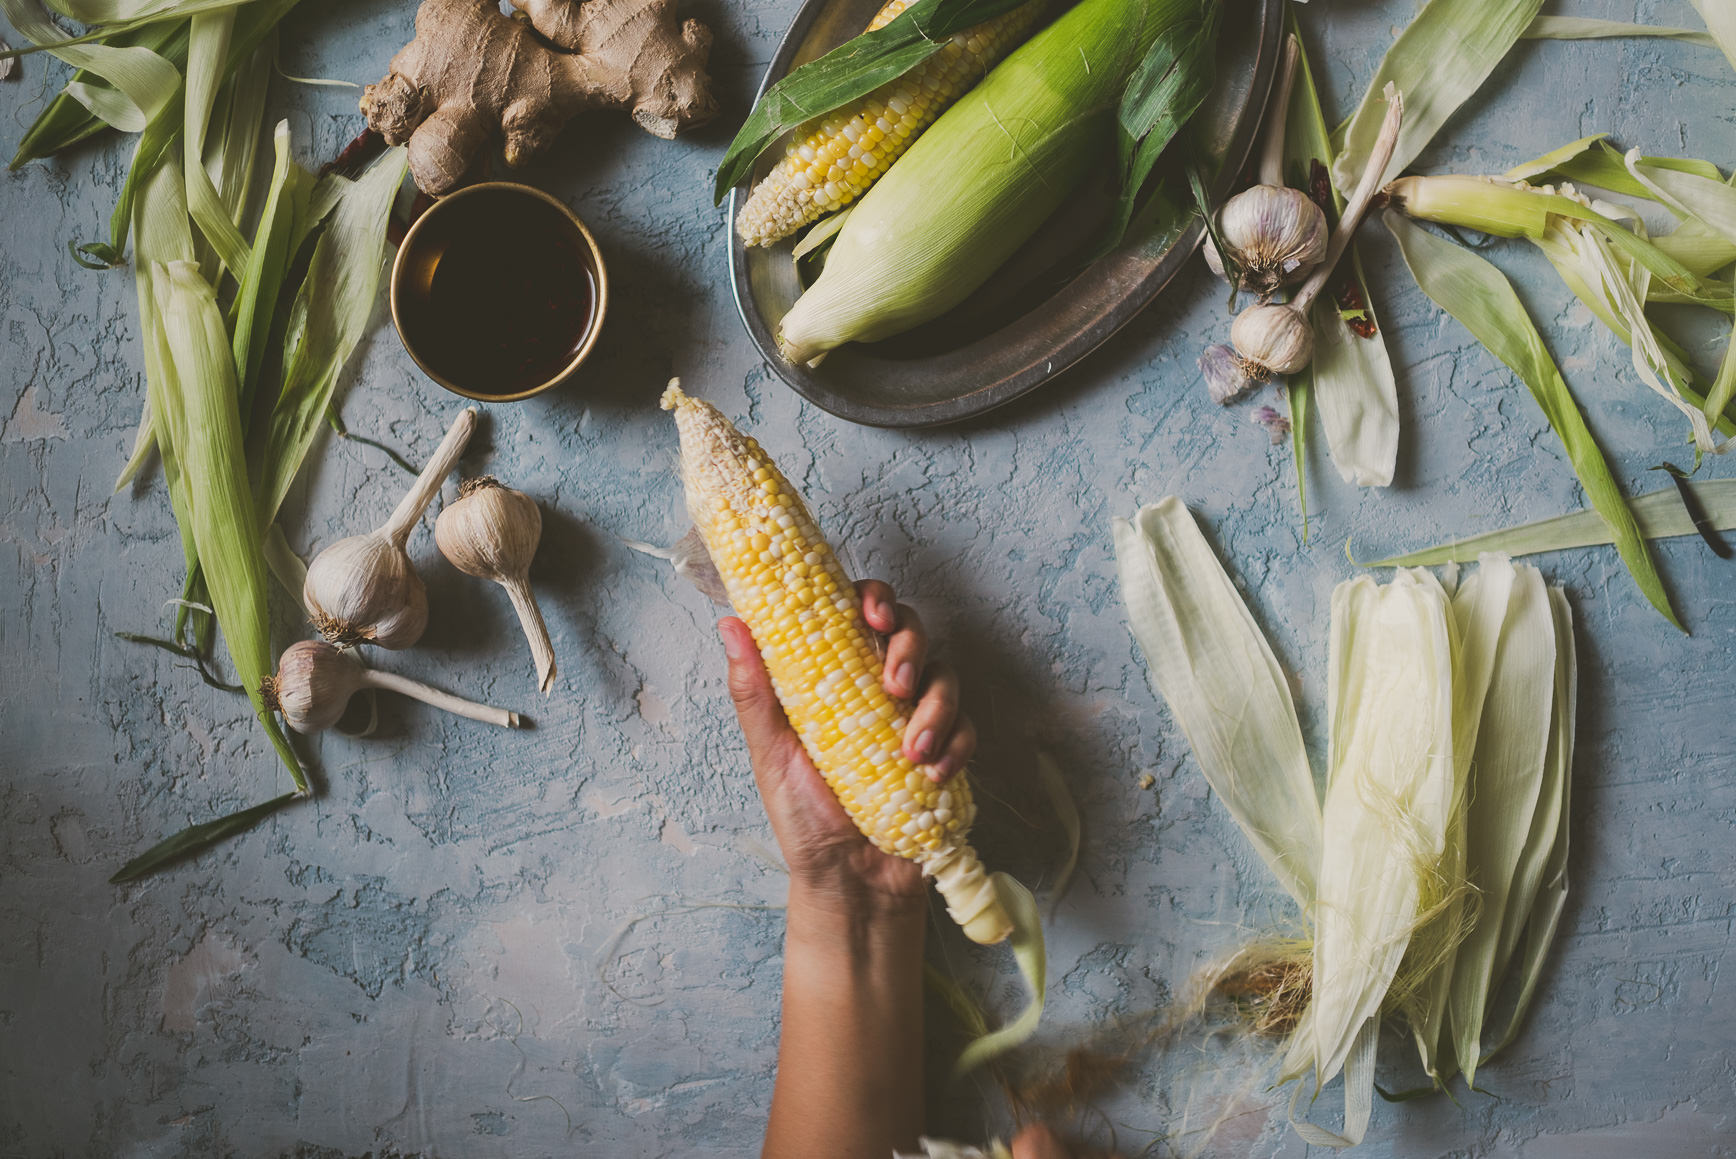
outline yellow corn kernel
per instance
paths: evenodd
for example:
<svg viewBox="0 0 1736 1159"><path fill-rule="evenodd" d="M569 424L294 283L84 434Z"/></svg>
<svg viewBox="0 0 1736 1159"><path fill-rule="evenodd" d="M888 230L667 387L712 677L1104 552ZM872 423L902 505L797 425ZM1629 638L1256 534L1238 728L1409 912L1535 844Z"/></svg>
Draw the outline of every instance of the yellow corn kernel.
<svg viewBox="0 0 1736 1159"><path fill-rule="evenodd" d="M918 68L840 110L833 111L797 131L782 160L755 187L736 218L736 230L747 245L767 245L788 236L821 217L855 201L943 109L989 71L1027 33L1042 11L1044 0L1031 1L958 34ZM869 25L870 32L891 21L907 7L909 0L890 0Z"/></svg>
<svg viewBox="0 0 1736 1159"><path fill-rule="evenodd" d="M734 608L753 634L787 717L816 766L861 831L881 850L918 862L936 882L954 919L978 942L997 943L1011 933L1011 923L966 837L976 811L964 771L938 786L902 754L902 730L913 706L884 692L878 645L860 614L859 597L801 498L759 444L743 437L713 406L688 396L672 381L661 404L674 412L681 440L681 468L689 514L707 547ZM781 539L785 550L776 555L755 545ZM793 558L808 574L796 578L784 560ZM815 599L819 581L837 595Z"/></svg>

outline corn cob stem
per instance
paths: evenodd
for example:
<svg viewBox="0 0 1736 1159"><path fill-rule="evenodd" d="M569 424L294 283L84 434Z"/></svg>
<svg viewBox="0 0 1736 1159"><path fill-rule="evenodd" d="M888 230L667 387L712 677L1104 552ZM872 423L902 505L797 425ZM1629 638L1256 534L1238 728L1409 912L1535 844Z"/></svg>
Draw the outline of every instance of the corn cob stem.
<svg viewBox="0 0 1736 1159"><path fill-rule="evenodd" d="M886 693L877 639L866 624L856 590L799 495L755 439L741 435L713 406L687 396L673 380L661 399L663 408L674 412L681 440L681 467L689 513L710 554L735 611L751 631L788 719L815 765L859 829L878 849L916 862L934 880L953 918L975 942L992 945L1011 934L1012 922L966 837L975 812L967 775L962 771L938 786L902 754L902 732L915 705Z"/></svg>

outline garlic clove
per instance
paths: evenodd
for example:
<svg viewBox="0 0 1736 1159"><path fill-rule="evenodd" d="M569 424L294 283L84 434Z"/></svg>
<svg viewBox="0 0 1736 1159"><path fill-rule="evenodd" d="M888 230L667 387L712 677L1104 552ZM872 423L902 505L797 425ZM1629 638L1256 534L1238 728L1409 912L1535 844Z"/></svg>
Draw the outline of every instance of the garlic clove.
<svg viewBox="0 0 1736 1159"><path fill-rule="evenodd" d="M1254 367L1268 375L1288 375L1303 369L1312 361L1314 342L1311 326L1304 312L1291 304L1258 304L1243 310L1231 325L1231 341L1237 353Z"/></svg>
<svg viewBox="0 0 1736 1159"><path fill-rule="evenodd" d="M1265 429L1273 446L1281 445L1290 435L1291 427L1290 419L1270 405L1262 405L1254 410L1249 420Z"/></svg>
<svg viewBox="0 0 1736 1159"><path fill-rule="evenodd" d="M373 533L341 539L318 554L310 564L302 593L304 607L311 621L328 641L342 649L366 642L390 649L408 648L421 638L428 621L426 589L402 548L388 537Z"/></svg>
<svg viewBox="0 0 1736 1159"><path fill-rule="evenodd" d="M1201 355L1198 365L1205 379L1210 397L1222 406L1232 403L1262 382L1265 376L1225 344L1213 344Z"/></svg>

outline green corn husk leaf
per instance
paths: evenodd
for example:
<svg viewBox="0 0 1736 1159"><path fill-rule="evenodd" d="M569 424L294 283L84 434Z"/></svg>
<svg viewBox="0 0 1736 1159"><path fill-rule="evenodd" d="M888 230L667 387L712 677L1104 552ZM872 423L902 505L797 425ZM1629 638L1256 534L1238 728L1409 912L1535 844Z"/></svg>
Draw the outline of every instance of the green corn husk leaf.
<svg viewBox="0 0 1736 1159"><path fill-rule="evenodd" d="M142 179L154 171L169 148L180 138L184 119L184 86L178 83L175 92L159 114L152 119L138 139L134 159L111 217L109 241L79 244L72 249L75 258L90 268L109 268L123 264L128 231L132 221L132 203ZM299 0L253 0L237 13L225 65L225 75L233 75Z"/></svg>
<svg viewBox="0 0 1736 1159"><path fill-rule="evenodd" d="M1147 662L1149 677L1181 729L1208 784L1285 890L1308 912L1315 898L1322 843L1321 811L1294 704L1284 672L1232 582L1181 501L1173 496L1141 509L1132 521L1112 521L1120 581L1130 628Z"/></svg>
<svg viewBox="0 0 1736 1159"><path fill-rule="evenodd" d="M1034 897L1024 886L1002 871L990 875L1000 901L1012 921L1013 931L1008 941L1018 969L1030 996L1026 1007L1012 1021L997 1029L980 1035L965 1045L951 1072L954 1080L1027 1042L1038 1028L1045 1005L1046 979L1046 956L1041 913Z"/></svg>
<svg viewBox="0 0 1736 1159"><path fill-rule="evenodd" d="M1569 189L1565 194L1519 184L1500 178L1458 175L1408 176L1387 185L1390 207L1411 217L1503 237L1537 240L1564 221L1589 225L1626 259L1640 266L1670 289L1695 300L1717 301L1723 288L1705 283L1690 269L1646 237L1611 217L1618 214L1638 226L1638 216L1620 206L1592 202Z"/></svg>
<svg viewBox="0 0 1736 1159"><path fill-rule="evenodd" d="M1711 423L1703 411L1705 400L1692 391L1693 374L1681 352L1664 339L1644 312L1651 274L1637 263L1621 259L1607 245L1603 234L1587 225L1556 219L1536 243L1569 287L1630 348L1634 370L1648 387L1675 406L1689 421L1696 447L1706 453L1721 449L1712 439Z"/></svg>
<svg viewBox="0 0 1736 1159"><path fill-rule="evenodd" d="M197 573L198 563L191 508L173 433L186 427L180 388L174 377L174 366L167 351L153 283L154 271L159 264L192 259L194 251L179 174L164 164L142 178L140 192L133 205L139 239L135 278L145 369L148 413L151 417L166 487L182 543L188 578Z"/></svg>
<svg viewBox="0 0 1736 1159"><path fill-rule="evenodd" d="M267 586L260 528L245 465L238 387L229 336L213 292L192 261L153 264L150 277L169 358L168 365L179 394L179 420L171 439L184 472L193 533L200 566L238 681L246 688L255 712L302 793L310 791L304 773L262 696L262 683L272 672Z"/></svg>
<svg viewBox="0 0 1736 1159"><path fill-rule="evenodd" d="M1736 69L1736 9L1726 0L1690 0L1706 25L1709 32L1732 66Z"/></svg>
<svg viewBox="0 0 1736 1159"><path fill-rule="evenodd" d="M1730 244L1736 245L1736 189L1727 183L1715 167L1708 167L1711 171L1686 170L1659 164L1653 159L1642 158L1636 149L1624 156L1625 169L1647 193L1685 219L1711 230Z"/></svg>
<svg viewBox="0 0 1736 1159"><path fill-rule="evenodd" d="M74 81L65 91L104 123L127 132L139 132L164 109L181 87L181 76L173 64L142 44L119 46L97 43L79 43L56 26L40 0L0 0L0 11L19 34L30 42L30 49L47 51L104 83L99 85L86 81Z"/></svg>
<svg viewBox="0 0 1736 1159"><path fill-rule="evenodd" d="M1576 140L1531 160L1512 167L1502 175L1509 181L1521 181L1536 184L1545 182L1563 166L1577 161L1607 140L1608 134L1596 133Z"/></svg>
<svg viewBox="0 0 1736 1159"><path fill-rule="evenodd" d="M1164 30L1197 18L1201 0L1082 0L1008 56L936 120L860 200L834 240L823 272L780 322L780 348L792 362L810 362L845 342L881 339L933 319L964 300L1013 254L1084 178L1094 157L1109 154L1117 105L1128 77Z"/></svg>
<svg viewBox="0 0 1736 1159"><path fill-rule="evenodd" d="M133 882L170 867L254 826L283 807L304 797L300 791L293 791L214 820L193 825L169 837L128 862L108 880L110 884L123 884Z"/></svg>
<svg viewBox="0 0 1736 1159"><path fill-rule="evenodd" d="M305 216L309 222L320 220L330 205L330 217L314 249L307 273L291 309L281 389L270 419L256 490L260 526L270 526L331 405L342 370L364 334L375 304L384 257L387 219L407 169L407 149L396 147L387 151L355 182L332 174L319 183ZM287 254L300 248L291 240Z"/></svg>
<svg viewBox="0 0 1736 1159"><path fill-rule="evenodd" d="M1726 343L1724 355L1721 361L1719 373L1707 395L1701 411L1710 423L1718 423L1736 396L1736 328L1733 328L1732 336ZM1733 316L1736 316L1736 303L1733 303Z"/></svg>
<svg viewBox="0 0 1736 1159"><path fill-rule="evenodd" d="M1458 108L1481 87L1537 16L1543 0L1430 0L1385 55L1356 112L1342 130L1343 147L1332 166L1336 186L1352 189L1365 169L1385 115L1384 90L1390 82L1405 94L1405 117L1393 155L1382 178L1383 185L1401 172L1415 159Z"/></svg>
<svg viewBox="0 0 1736 1159"><path fill-rule="evenodd" d="M301 602L307 576L307 565L294 551L288 542L280 523L273 523L265 532L262 550L267 565L287 596L296 604Z"/></svg>
<svg viewBox="0 0 1736 1159"><path fill-rule="evenodd" d="M1455 799L1454 708L1455 633L1447 594L1427 571L1401 571L1384 587L1363 576L1340 584L1333 595L1328 697L1330 768L1323 809L1324 844L1316 893L1312 998L1285 1052L1284 1080L1311 1074L1317 1090L1343 1069L1367 1024L1379 1014L1429 897L1447 841Z"/></svg>
<svg viewBox="0 0 1736 1159"><path fill-rule="evenodd" d="M1342 286L1347 278L1360 297L1363 328L1374 330L1371 336L1360 335L1340 307L1336 292L1322 294L1310 312L1317 347L1311 364L1290 380L1310 394L1319 414L1332 460L1344 481L1361 486L1389 486L1395 472L1400 429L1396 379L1357 250L1353 242L1344 272L1333 275ZM1309 191L1314 185L1315 165L1330 173L1332 146L1306 52L1299 52L1297 76L1286 117L1285 176L1293 186ZM1343 208L1343 199L1335 186L1331 191L1336 216ZM1294 12L1288 19L1296 32Z"/></svg>
<svg viewBox="0 0 1736 1159"><path fill-rule="evenodd" d="M1536 567L1506 565L1511 596L1501 606L1502 617L1486 695L1480 707L1465 815L1466 880L1479 891L1481 907L1477 920L1459 946L1450 975L1449 1005L1453 1052L1470 1087L1480 1058L1484 1010L1499 975L1496 966L1499 939L1519 862L1533 822L1546 774L1556 667L1554 620L1548 591ZM1461 589L1461 595L1490 574L1486 561Z"/></svg>
<svg viewBox="0 0 1736 1159"><path fill-rule="evenodd" d="M1461 247L1434 237L1396 213L1383 215L1414 277L1427 295L1468 329L1487 349L1516 373L1537 402L1562 443L1585 491L1608 525L1625 564L1648 601L1673 625L1682 628L1636 523L1573 396L1511 284L1491 263Z"/></svg>
<svg viewBox="0 0 1736 1159"><path fill-rule="evenodd" d="M38 115L24 135L9 165L10 169L17 169L29 161L48 157L102 132L109 127L64 88ZM128 33L112 35L104 42L114 47L140 46L155 52L178 70L184 67L187 55L188 23L184 21L156 23ZM108 83L87 70L79 69L67 83L91 88Z"/></svg>
<svg viewBox="0 0 1736 1159"><path fill-rule="evenodd" d="M266 103L280 43L276 27L271 28L244 63L227 77L219 94L205 148L205 162L222 203L238 229L246 224L255 199L261 144L266 138Z"/></svg>
<svg viewBox="0 0 1736 1159"><path fill-rule="evenodd" d="M77 45L102 44L159 29L165 24L185 21L197 15L243 7L258 0L165 0L156 3L125 5L107 4L101 5L77 3L72 0L48 0L48 5L55 13L87 26L87 31L73 37L61 31L55 45L37 41L24 48L1 54L20 57L42 52L54 52L57 44ZM26 5L31 11L42 11L41 0L12 0Z"/></svg>
<svg viewBox="0 0 1736 1159"><path fill-rule="evenodd" d="M1462 539L1357 566L1374 567L1428 566L1469 561L1486 552L1501 552L1515 556L1612 544L1615 538L1609 524L1598 510L1590 508ZM1638 496L1628 503L1640 535L1647 540L1698 534L1693 517L1683 505L1679 494L1672 486ZM1736 530L1736 480L1713 480L1687 483L1715 531Z"/></svg>
<svg viewBox="0 0 1736 1159"><path fill-rule="evenodd" d="M1306 547L1309 542L1309 527L1306 479L1309 441L1307 432L1312 410L1312 391L1311 380L1294 375L1287 388L1287 396L1290 402L1291 418L1291 444L1301 522L1302 542Z"/></svg>
<svg viewBox="0 0 1736 1159"><path fill-rule="evenodd" d="M241 380L240 411L245 417L252 414L271 322L292 258L290 243L306 213L312 182L310 176L291 160L291 141L288 122L283 120L274 131L274 167L266 199L250 248L248 264L240 271L237 295L232 308L232 349Z"/></svg>
<svg viewBox="0 0 1736 1159"><path fill-rule="evenodd" d="M1617 258L1599 233L1587 226L1574 226L1556 221L1536 243L1574 293L1632 352L1635 372L1648 387L1682 413L1693 430L1694 444L1703 451L1715 451L1711 426L1699 405L1704 401L1687 397L1693 375L1679 349L1669 348L1646 314L1646 292L1651 284L1651 274L1635 264Z"/></svg>
<svg viewBox="0 0 1736 1159"><path fill-rule="evenodd" d="M1556 648L1550 731L1543 781L1529 831L1515 871L1492 969L1498 978L1516 966L1519 992L1505 1029L1497 1043L1481 1057L1484 1063L1512 1043L1520 1030L1542 974L1542 967L1557 931L1569 888L1568 865L1573 747L1577 712L1577 670L1571 610L1560 587L1551 587L1549 593ZM1492 989L1485 1012L1485 1026L1494 1017L1496 996Z"/></svg>
<svg viewBox="0 0 1736 1159"><path fill-rule="evenodd" d="M1654 326L1637 303L1657 301L1661 295L1648 267L1626 248L1618 257L1607 243L1621 237L1649 246L1649 241L1621 227L1606 229L1597 223L1551 215L1542 233L1532 239L1571 291L1616 336L1650 366L1658 367L1651 375L1669 381L1669 388L1648 378L1648 384L1668 395L1677 395L1703 407L1695 373L1680 347ZM1718 285L1713 282L1697 282L1695 292L1678 300L1729 311L1707 293ZM1642 347L1636 347L1635 332L1640 333ZM1717 425L1722 429L1730 425L1721 418Z"/></svg>
<svg viewBox="0 0 1736 1159"><path fill-rule="evenodd" d="M714 186L714 204L720 204L731 189L748 177L757 158L782 136L814 119L863 97L924 63L942 48L955 33L1012 10L1026 0L918 0L882 28L862 33L830 52L791 71L762 94L721 160Z"/></svg>
<svg viewBox="0 0 1736 1159"><path fill-rule="evenodd" d="M1675 39L1707 47L1717 47L1716 41L1706 33L1695 30L1601 19L1540 15L1534 19L1523 35L1523 39L1544 39L1577 40L1612 38L1662 38Z"/></svg>
<svg viewBox="0 0 1736 1159"><path fill-rule="evenodd" d="M1099 248L1104 254L1120 245L1137 208L1139 196L1160 156L1208 96L1214 79L1217 37L1221 8L1208 2L1187 18L1165 26L1127 81L1117 115L1117 145L1120 179L1116 206Z"/></svg>
<svg viewBox="0 0 1736 1159"><path fill-rule="evenodd" d="M1535 184L1564 181L1656 201L1652 192L1629 173L1623 155L1608 144L1604 134L1582 139L1544 156L1510 169L1503 175L1510 180ZM1641 160L1649 166L1690 173L1721 181L1723 176L1712 163L1690 158L1646 157Z"/></svg>
<svg viewBox="0 0 1736 1159"><path fill-rule="evenodd" d="M222 85L224 65L234 28L233 10L195 16L192 23L183 107L182 150L190 214L199 233L214 252L224 271L239 272L248 265L248 246L205 165L206 137L219 89ZM219 271L205 264L206 279L216 281Z"/></svg>
<svg viewBox="0 0 1736 1159"><path fill-rule="evenodd" d="M130 483L143 468L156 447L156 437L148 394L143 404L132 451L114 483L113 492L118 493Z"/></svg>

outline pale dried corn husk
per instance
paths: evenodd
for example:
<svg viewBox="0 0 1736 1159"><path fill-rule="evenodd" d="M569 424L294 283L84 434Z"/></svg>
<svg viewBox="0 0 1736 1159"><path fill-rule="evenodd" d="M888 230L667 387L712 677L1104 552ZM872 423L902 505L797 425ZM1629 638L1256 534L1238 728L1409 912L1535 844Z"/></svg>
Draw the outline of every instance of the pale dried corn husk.
<svg viewBox="0 0 1736 1159"><path fill-rule="evenodd" d="M1497 948L1517 866L1536 811L1544 777L1554 697L1556 662L1555 626L1549 594L1540 572L1532 566L1514 567L1501 558L1504 570L1512 575L1486 697L1481 707L1465 813L1466 878L1478 892L1481 913L1456 953L1448 997L1454 1055L1468 1085L1474 1083L1484 1011L1498 977L1495 971ZM1464 586L1487 584L1494 570L1488 556Z"/></svg>
<svg viewBox="0 0 1736 1159"><path fill-rule="evenodd" d="M1324 842L1315 907L1313 999L1287 1049L1282 1071L1286 1079L1311 1074L1317 1087L1335 1078L1377 1017L1418 923L1423 901L1446 896L1436 878L1446 846L1455 798L1454 681L1457 644L1447 593L1429 572L1401 571L1385 586L1363 576L1343 583L1334 591L1329 666L1329 775L1323 811Z"/></svg>
<svg viewBox="0 0 1736 1159"><path fill-rule="evenodd" d="M1517 969L1518 994L1501 1039L1481 1056L1483 1062L1506 1047L1517 1035L1541 977L1542 966L1555 937L1567 896L1572 767L1577 711L1577 671L1571 610L1561 589L1553 586L1549 591L1556 649L1550 732L1541 788L1529 831L1514 874L1492 968L1497 979L1505 976L1511 966ZM1494 1017L1497 994L1491 989L1484 1024Z"/></svg>
<svg viewBox="0 0 1736 1159"><path fill-rule="evenodd" d="M1141 509L1132 521L1115 519L1113 529L1122 590L1131 629L1147 661L1149 677L1182 730L1207 781L1272 872L1305 912L1313 902L1321 847L1321 812L1288 680L1244 602L1182 502L1173 496Z"/></svg>

